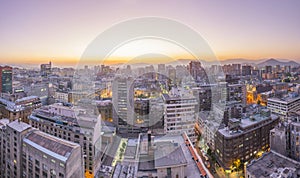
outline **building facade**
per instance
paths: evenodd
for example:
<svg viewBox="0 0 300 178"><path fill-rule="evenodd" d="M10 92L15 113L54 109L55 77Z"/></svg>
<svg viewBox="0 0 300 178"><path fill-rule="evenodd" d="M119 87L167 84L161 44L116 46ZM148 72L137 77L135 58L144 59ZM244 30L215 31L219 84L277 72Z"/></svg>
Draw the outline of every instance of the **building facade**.
<svg viewBox="0 0 300 178"><path fill-rule="evenodd" d="M192 96L184 96L164 94L162 95L164 102L164 133L167 134L179 134L185 132L186 132L190 139L194 142L196 141L195 131L194 129L196 120L195 113L197 103L195 98Z"/></svg>
<svg viewBox="0 0 300 178"><path fill-rule="evenodd" d="M8 66L0 66L0 93L12 93L12 67Z"/></svg>
<svg viewBox="0 0 300 178"><path fill-rule="evenodd" d="M240 119L230 119L227 127L220 129L216 132L215 144L216 156L217 161L224 169L229 170L233 168L235 161L239 161L244 163L258 156L263 152L268 150L270 146L269 139L269 134L270 130L274 128L278 124L279 118L278 116L270 114L270 111L264 109L257 113L252 113L247 116Z"/></svg>
<svg viewBox="0 0 300 178"><path fill-rule="evenodd" d="M92 177L96 174L100 167L100 159L101 155L100 151L101 143L101 115L97 116L93 114L93 112L88 109L84 108L80 108L65 106L59 103L51 105L42 107L33 111L33 112L29 117L29 123L34 127L44 132L69 141L77 143L81 146L83 150L85 174L86 177Z"/></svg>
<svg viewBox="0 0 300 178"><path fill-rule="evenodd" d="M7 100L9 99L0 98L0 118L7 118L11 121L17 120L20 119L25 122L27 123L29 122L28 117L32 112L33 110L38 108L42 106L42 104L40 98L36 96L27 96L29 97L24 97L13 101Z"/></svg>
<svg viewBox="0 0 300 178"><path fill-rule="evenodd" d="M83 177L83 159L80 145L49 135L33 128L29 125L19 120L10 122L6 119L0 120L1 152L1 160L0 167L1 169L0 176L5 178L16 177L22 177L26 178L35 177L39 177L52 178L50 177L68 178Z"/></svg>

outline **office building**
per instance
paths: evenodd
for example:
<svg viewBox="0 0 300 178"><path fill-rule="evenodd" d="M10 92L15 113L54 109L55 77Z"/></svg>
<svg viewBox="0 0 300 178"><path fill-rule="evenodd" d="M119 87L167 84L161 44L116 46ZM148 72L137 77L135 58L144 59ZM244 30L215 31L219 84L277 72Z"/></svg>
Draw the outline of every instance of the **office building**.
<svg viewBox="0 0 300 178"><path fill-rule="evenodd" d="M200 61L191 61L188 66L188 70L190 74L196 82L197 81L206 81L207 79L207 77L206 72L202 66Z"/></svg>
<svg viewBox="0 0 300 178"><path fill-rule="evenodd" d="M8 66L0 66L0 93L12 93L12 67Z"/></svg>
<svg viewBox="0 0 300 178"><path fill-rule="evenodd" d="M40 68L40 72L41 76L46 77L50 75L51 73L51 69L52 65L51 61L47 64L41 64Z"/></svg>
<svg viewBox="0 0 300 178"><path fill-rule="evenodd" d="M186 93L179 93L178 89L174 88L172 89L177 91L172 92L169 94L163 94L162 96L164 103L164 133L167 134L179 134L185 132L186 132L190 139L194 142L196 141L195 131L194 129L196 120L195 115L196 107L197 103L195 97L191 96Z"/></svg>
<svg viewBox="0 0 300 178"><path fill-rule="evenodd" d="M117 127L117 133L124 134L132 134L136 135L140 132L140 128L135 124L134 113L134 98L133 79L130 77L122 77L117 76L114 80L113 83L112 87L113 87L112 91L113 91L112 95L113 111L113 120Z"/></svg>
<svg viewBox="0 0 300 178"><path fill-rule="evenodd" d="M69 141L77 143L82 147L83 151L85 171L85 177L92 177L96 174L100 167L100 160L101 154L100 150L101 144L101 116L93 113L95 112L89 108L65 106L60 103L56 103L51 105L42 107L33 111L33 112L29 117L29 123L34 127L44 132Z"/></svg>
<svg viewBox="0 0 300 178"><path fill-rule="evenodd" d="M252 110L252 112L247 112L247 115L240 119L229 119L228 126L220 129L216 132L215 142L216 158L218 163L226 170L231 170L234 166L235 161L239 161L243 163L247 162L259 155L263 152L268 150L270 146L269 142L269 138L270 130L274 128L279 122L279 117L271 114L269 110L265 109L259 109L257 110Z"/></svg>
<svg viewBox="0 0 300 178"><path fill-rule="evenodd" d="M30 133L23 139L22 150L22 173L24 177L48 177L71 178L84 177L84 168L83 157L80 145L75 143L64 140L50 135L40 131L35 130Z"/></svg>
<svg viewBox="0 0 300 178"><path fill-rule="evenodd" d="M271 149L283 155L293 159L297 161L300 161L300 118L299 114L294 114L293 116L289 117L289 120L280 124L275 128L271 130L270 137L270 141Z"/></svg>
<svg viewBox="0 0 300 178"><path fill-rule="evenodd" d="M300 98L297 94L293 93L283 97L279 98L275 97L269 98L267 100L267 106L270 111L275 114L277 114L281 117L286 119L291 113L296 112L300 110Z"/></svg>
<svg viewBox="0 0 300 178"><path fill-rule="evenodd" d="M27 123L29 122L28 117L34 109L41 107L42 105L40 98L36 96L29 96L27 97L23 97L19 99L11 98L0 98L0 118L7 118L11 121L17 120L21 119L22 121Z"/></svg>
<svg viewBox="0 0 300 178"><path fill-rule="evenodd" d="M7 119L0 120L1 140L1 161L0 165L1 169L0 177L43 177L48 178L52 177L67 178L83 177L83 159L80 145L60 139L32 128L30 125L20 121L14 121L9 123Z"/></svg>
<svg viewBox="0 0 300 178"><path fill-rule="evenodd" d="M252 66L248 65L244 65L243 67L242 65L242 75L244 76L248 76L252 74Z"/></svg>

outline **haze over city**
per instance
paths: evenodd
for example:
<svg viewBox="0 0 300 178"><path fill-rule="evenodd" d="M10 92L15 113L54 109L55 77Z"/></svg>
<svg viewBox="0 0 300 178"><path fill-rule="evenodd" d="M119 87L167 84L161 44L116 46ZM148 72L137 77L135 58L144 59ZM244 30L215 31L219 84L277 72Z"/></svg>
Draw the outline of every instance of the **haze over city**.
<svg viewBox="0 0 300 178"><path fill-rule="evenodd" d="M84 1L80 0L50 1L29 0L25 1L0 0L0 178L221 178L300 178L300 19L300 0L275 1L271 0L191 0L187 1L179 0L152 1L140 0L120 0L110 1L98 0Z"/></svg>
<svg viewBox="0 0 300 178"><path fill-rule="evenodd" d="M45 2L31 0L27 1L1 1L0 34L0 57L1 63L14 64L36 64L51 61L57 65L76 65L86 47L103 31L120 22L133 18L151 16L173 19L190 27L196 31L206 40L218 59L223 60L235 58L243 58L251 60L273 58L296 60L300 60L299 48L300 44L300 35L298 31L300 24L299 18L300 14L299 8L300 2L296 0L284 1L240 1L236 0L224 1L151 1L124 0L114 1L51 1ZM138 55L146 50L154 52L161 52L175 59L191 59L190 55L178 46L158 40L140 40L120 47L107 63L120 63L125 62L131 57Z"/></svg>

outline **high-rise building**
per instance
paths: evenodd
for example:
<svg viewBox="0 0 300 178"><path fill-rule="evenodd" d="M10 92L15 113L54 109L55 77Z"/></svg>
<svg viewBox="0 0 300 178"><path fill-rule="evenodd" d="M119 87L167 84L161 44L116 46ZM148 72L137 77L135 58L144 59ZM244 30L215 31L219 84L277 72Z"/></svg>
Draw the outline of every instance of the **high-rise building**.
<svg viewBox="0 0 300 178"><path fill-rule="evenodd" d="M268 109L270 109L272 113L277 114L283 118L287 118L292 112L295 112L299 110L300 108L300 97L296 95L287 95L289 96L278 98L277 97L269 98L267 100L267 105Z"/></svg>
<svg viewBox="0 0 300 178"><path fill-rule="evenodd" d="M300 161L300 116L299 114L295 114L291 117L290 117L289 121L285 122L272 130L270 134L270 141L271 149L283 155L291 158L297 161Z"/></svg>
<svg viewBox="0 0 300 178"><path fill-rule="evenodd" d="M205 81L207 77L206 74L206 73L203 67L202 66L200 61L191 61L189 64L188 68L189 70L190 75L193 77L195 81Z"/></svg>
<svg viewBox="0 0 300 178"><path fill-rule="evenodd" d="M52 65L51 61L47 64L41 64L40 68L41 76L47 77L48 76L51 74L51 69Z"/></svg>
<svg viewBox="0 0 300 178"><path fill-rule="evenodd" d="M76 143L70 142L53 136L37 130L31 132L23 139L22 150L22 172L23 176L32 177L38 175L41 177L62 177L66 178L79 177L84 177L84 168L83 157L80 145Z"/></svg>
<svg viewBox="0 0 300 178"><path fill-rule="evenodd" d="M162 96L164 103L164 133L167 134L177 134L185 132L194 143L196 140L195 131L194 129L196 120L195 118L195 114L197 103L195 97L183 94L180 94L173 93L169 94L163 94Z"/></svg>
<svg viewBox="0 0 300 178"><path fill-rule="evenodd" d="M82 147L83 151L85 171L85 177L94 177L100 168L101 156L100 146L101 148L101 116L94 114L94 110L77 106L75 107L67 106L57 103L51 105L42 107L33 111L33 112L29 117L29 123L34 127L44 132L69 141L77 143Z"/></svg>
<svg viewBox="0 0 300 178"><path fill-rule="evenodd" d="M165 64L158 64L158 73L163 74L165 74L166 71Z"/></svg>
<svg viewBox="0 0 300 178"><path fill-rule="evenodd" d="M83 158L80 145L55 137L32 128L30 125L20 121L14 121L9 123L7 119L2 119L0 122L0 137L1 141L0 150L1 148L0 176L5 178L12 177L53 177L68 178L83 177Z"/></svg>
<svg viewBox="0 0 300 178"><path fill-rule="evenodd" d="M134 98L133 79L130 77L116 77L113 82L112 88L113 94L112 92L113 110L113 120L117 127L117 133L124 134L138 134L140 130L139 129L139 128L135 126L134 113Z"/></svg>
<svg viewBox="0 0 300 178"><path fill-rule="evenodd" d="M0 66L0 92L3 93L12 93L12 67L8 66Z"/></svg>
<svg viewBox="0 0 300 178"><path fill-rule="evenodd" d="M265 73L270 73L271 75L272 71L272 66L265 66Z"/></svg>
<svg viewBox="0 0 300 178"><path fill-rule="evenodd" d="M242 74L243 76L247 76L251 75L252 68L253 67L249 65L245 65L243 66L242 67Z"/></svg>
<svg viewBox="0 0 300 178"><path fill-rule="evenodd" d="M234 166L235 162L245 163L250 160L268 150L270 146L269 142L269 134L270 130L274 128L279 122L279 117L270 113L270 111L266 109L261 109L263 110L249 112L246 116L240 119L229 119L228 127L223 128L219 129L216 133L215 140L215 149L217 162L226 170L230 170Z"/></svg>
<svg viewBox="0 0 300 178"><path fill-rule="evenodd" d="M28 123L28 117L34 109L41 107L42 105L40 98L36 96L29 96L14 100L14 97L12 101L10 99L12 98L0 98L0 118L6 118L12 121L20 119L24 122Z"/></svg>

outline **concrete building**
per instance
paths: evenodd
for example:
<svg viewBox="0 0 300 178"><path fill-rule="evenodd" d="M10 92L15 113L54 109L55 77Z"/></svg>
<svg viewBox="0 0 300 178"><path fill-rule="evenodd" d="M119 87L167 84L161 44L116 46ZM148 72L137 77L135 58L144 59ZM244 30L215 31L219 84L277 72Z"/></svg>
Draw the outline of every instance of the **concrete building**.
<svg viewBox="0 0 300 178"><path fill-rule="evenodd" d="M275 115L271 115L270 111L266 109L262 109L257 111L249 112L243 118L239 119L230 119L227 127L220 129L216 132L215 144L216 156L217 162L226 170L231 170L234 166L234 161L239 161L243 163L249 161L263 152L268 150L270 146L269 141L269 135L270 130L274 128L278 123L279 117Z"/></svg>
<svg viewBox="0 0 300 178"><path fill-rule="evenodd" d="M300 161L300 116L296 114L293 115L295 116L291 116L288 121L285 122L281 124L277 127L272 130L271 129L270 137L271 149L283 155L291 158L297 161Z"/></svg>
<svg viewBox="0 0 300 178"><path fill-rule="evenodd" d="M40 72L41 76L46 77L50 75L51 73L51 69L52 65L51 61L47 64L41 64L40 68Z"/></svg>
<svg viewBox="0 0 300 178"><path fill-rule="evenodd" d="M197 103L195 98L194 97L190 95L173 92L174 93L168 94L163 94L162 96L164 103L164 133L167 134L179 134L185 132L186 132L190 139L194 142L196 141L195 130L194 130L196 119L195 115L196 107Z"/></svg>
<svg viewBox="0 0 300 178"><path fill-rule="evenodd" d="M122 134L130 134L136 135L140 132L140 128L136 126L135 127L134 116L134 94L133 83L133 79L129 77L116 77L113 82L112 90L113 92L112 96L113 108L113 120L117 127L117 133Z"/></svg>
<svg viewBox="0 0 300 178"><path fill-rule="evenodd" d="M80 145L63 140L34 129L29 125L20 121L14 121L9 123L7 119L0 120L1 140L1 161L0 166L1 170L0 175L2 177L43 177L48 178L53 177L68 178L83 177L83 159Z"/></svg>
<svg viewBox="0 0 300 178"><path fill-rule="evenodd" d="M284 126L281 124L280 124L274 128L270 132L270 146L271 150L273 150L280 154L284 156L288 156L287 147L287 136L286 134L287 130L286 126Z"/></svg>
<svg viewBox="0 0 300 178"><path fill-rule="evenodd" d="M300 163L284 156L273 151L261 155L263 156L259 158L259 159L251 161L251 163L247 164L245 171L245 178L259 178L264 177L279 178L296 178L300 177Z"/></svg>
<svg viewBox="0 0 300 178"><path fill-rule="evenodd" d="M113 117L112 115L113 111L112 100L102 100L104 101L100 100L102 101L96 101L97 107L99 111L99 112L101 115L101 119L105 121L113 122Z"/></svg>
<svg viewBox="0 0 300 178"><path fill-rule="evenodd" d="M54 96L55 99L60 102L69 102L69 93L65 91L55 91Z"/></svg>
<svg viewBox="0 0 300 178"><path fill-rule="evenodd" d="M11 121L17 120L20 119L25 122L27 123L29 122L28 117L32 112L33 110L38 108L42 106L42 104L39 97L35 96L27 96L29 97L24 97L16 100L7 98L0 98L0 118L7 118Z"/></svg>
<svg viewBox="0 0 300 178"><path fill-rule="evenodd" d="M252 71L252 66L248 65L244 65L243 67L242 65L242 74L243 76L247 76L251 75Z"/></svg>
<svg viewBox="0 0 300 178"><path fill-rule="evenodd" d="M83 157L80 145L75 143L64 140L36 130L30 133L23 139L22 150L22 173L23 177L50 177L69 178L73 178L84 177L84 168Z"/></svg>
<svg viewBox="0 0 300 178"><path fill-rule="evenodd" d="M290 126L288 132L288 140L289 138L288 150L289 156L293 159L297 161L300 161L300 120L298 117L295 121L290 123Z"/></svg>
<svg viewBox="0 0 300 178"><path fill-rule="evenodd" d="M205 71L203 67L202 66L200 61L191 61L188 66L188 70L190 74L196 82L197 81L205 81L207 80L207 76Z"/></svg>
<svg viewBox="0 0 300 178"><path fill-rule="evenodd" d="M212 109L212 87L216 87L213 85L203 85L201 86L196 88L192 88L193 95L194 95L197 101L197 108L196 110L197 112L202 111L208 111Z"/></svg>
<svg viewBox="0 0 300 178"><path fill-rule="evenodd" d="M190 178L199 177L201 178L206 177L210 177L209 171L206 169L203 162L196 151L191 141L186 134L186 133L174 135L160 136L152 136L148 133L149 134L140 134L139 139L138 156L137 177L157 177L161 178L166 177L185 177Z"/></svg>
<svg viewBox="0 0 300 178"><path fill-rule="evenodd" d="M201 147L206 151L207 151L209 147L213 152L215 149L215 135L217 131L220 127L221 123L221 121L217 119L216 118L213 112L207 111L203 111L198 113L198 118L199 130L201 137L200 144L202 144Z"/></svg>
<svg viewBox="0 0 300 178"><path fill-rule="evenodd" d="M270 111L275 114L277 114L284 119L287 119L290 113L299 111L300 109L300 97L296 95L292 94L287 95L287 96L279 98L268 98L267 108L271 110Z"/></svg>
<svg viewBox="0 0 300 178"><path fill-rule="evenodd" d="M100 168L101 146L101 116L94 114L94 111L87 108L65 106L59 103L51 105L42 107L33 111L33 112L29 117L29 122L33 127L37 128L42 131L63 139L77 143L83 148L83 152L85 169L85 176L88 177L94 176Z"/></svg>

